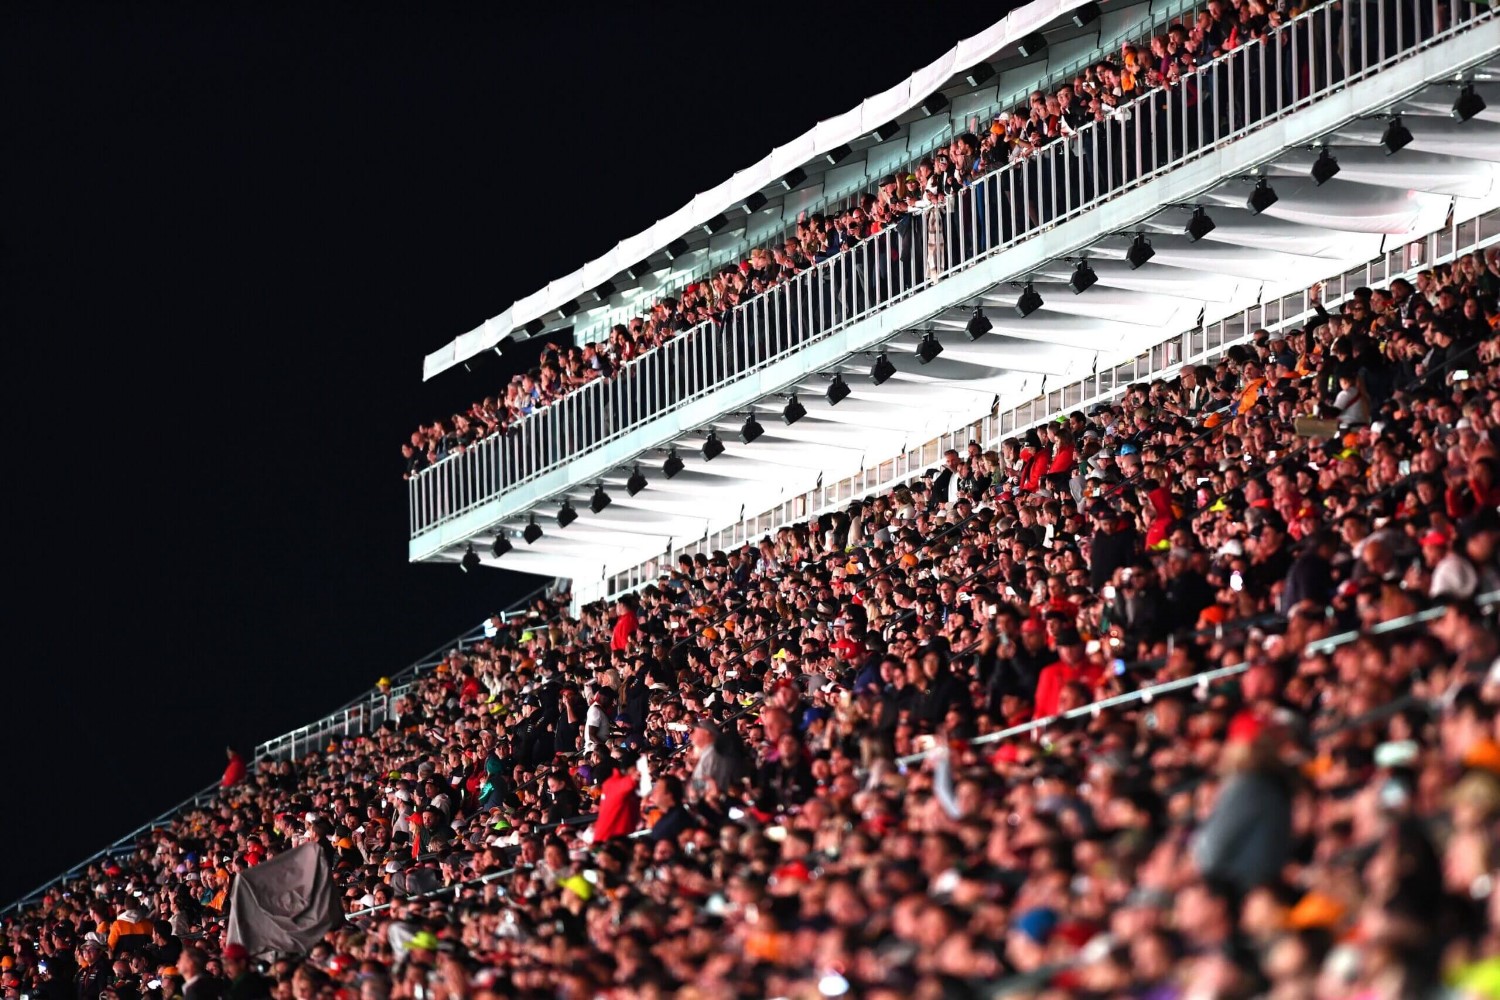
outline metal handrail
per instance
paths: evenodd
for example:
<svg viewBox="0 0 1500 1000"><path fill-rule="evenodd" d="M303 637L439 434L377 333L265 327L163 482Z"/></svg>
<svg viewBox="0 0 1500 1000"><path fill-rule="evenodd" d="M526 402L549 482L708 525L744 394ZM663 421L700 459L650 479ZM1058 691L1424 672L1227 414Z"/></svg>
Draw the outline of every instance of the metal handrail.
<svg viewBox="0 0 1500 1000"><path fill-rule="evenodd" d="M874 494L936 468L945 449L961 449L969 439L989 446L1054 420L1060 414L1111 402L1132 384L1191 365L1210 363L1234 345L1248 343L1254 329L1282 330L1296 326L1314 312L1307 290L1270 302L1262 302L1202 329L1190 330L1120 364L948 432L856 474L788 499L774 508L693 541L671 546L658 556L616 573L601 590L606 601L655 580L659 567L670 565L678 556L728 550L773 533L779 529ZM1329 279L1324 304L1330 307L1348 297L1356 287L1388 283L1396 277L1412 277L1420 270L1484 248L1500 240L1500 209L1461 223L1452 218L1448 228L1383 254L1380 258ZM1414 267L1408 258L1410 247L1419 241L1423 247L1422 257Z"/></svg>
<svg viewBox="0 0 1500 1000"><path fill-rule="evenodd" d="M254 759L278 758L284 755L297 756L296 747L319 746L331 735L339 731L348 736L352 718L363 719L361 733L378 726L373 717L387 712L389 704L402 695L419 673L436 668L454 648L461 649L477 642L486 636L486 624L481 624L446 642L390 676L392 689L390 693L365 692L319 719L259 745L254 749ZM516 600L506 609L491 617L500 618L503 623L525 614L532 601L547 594L549 586L543 585Z"/></svg>
<svg viewBox="0 0 1500 1000"><path fill-rule="evenodd" d="M1448 26L1402 45L1403 18L1398 17L1389 34L1398 44L1383 55L1387 34L1384 4L1377 19L1355 20L1348 6L1326 0L1261 39L1245 43L1170 86L1140 95L1111 117L974 181L943 205L871 237L735 308L724 325L702 324L624 365L613 378L584 385L517 422L508 434L489 437L408 479L410 531L413 538L725 387L755 374L860 320L931 287L995 255L1310 105L1316 100L1494 17L1490 9L1459 13L1461 0L1428 0ZM935 234L939 258L922 253L919 226ZM1305 88L1279 71L1293 66L1311 70Z"/></svg>
<svg viewBox="0 0 1500 1000"><path fill-rule="evenodd" d="M967 742L971 745L978 746L1002 741L1017 736L1038 732L1057 723L1100 714L1104 710L1136 702L1150 703L1156 696L1191 687L1206 689L1212 682L1244 673L1250 665L1246 662L1232 666L1204 671L1189 677L1163 682L1107 698L1050 716L975 737ZM1445 612L1445 608L1430 608L1379 623L1367 630L1353 630L1307 643L1302 650L1302 655L1325 653L1369 635L1387 634L1436 619ZM935 747L898 758L896 762L901 768L924 760L941 750ZM1500 602L1500 590L1478 596L1474 602L1481 607L1487 607ZM1243 623L1227 623L1222 627L1227 631L1233 631Z"/></svg>
<svg viewBox="0 0 1500 1000"><path fill-rule="evenodd" d="M991 118L1002 111L1023 108L1032 91L1055 92L1057 88L1072 81L1083 70L1101 62L1128 42L1144 43L1201 4L1203 0L1171 0L1158 11L1147 13L1147 19L1124 27L1085 54L1056 69L1051 69L1030 85L1017 88L982 105L962 111L964 120ZM643 288L635 298L574 329L575 338L595 336L616 324L637 317L650 305L642 301L647 295L654 301L679 294L683 288L703 281L717 269L743 256L753 244L777 245L796 232L796 223L782 223L779 228L750 237L748 227L745 238L731 247L708 253L702 266L674 281L671 287L659 286L647 292ZM806 211L833 214L853 206L855 198L874 190L874 179L868 177L831 192L806 207ZM912 173L923 158L950 142L958 130L954 123L955 113L949 113L949 123L922 143L905 151L904 167L887 169L880 173Z"/></svg>
<svg viewBox="0 0 1500 1000"><path fill-rule="evenodd" d="M350 735L352 720L359 719L362 733L375 728L376 704L398 699L410 686L410 682L421 672L435 667L450 650L476 641L486 633L482 624L466 632L392 675L393 689L389 696L369 695L357 697L316 722L256 746L251 762L278 757L290 749L318 746L333 732L340 731ZM0 916L15 912L31 904L58 884L78 878L92 865L134 849L140 837L171 822L185 812L216 800L220 785L216 781L16 900L0 909ZM533 600L548 593L550 585L543 585L520 598L495 616L507 621L523 613Z"/></svg>
<svg viewBox="0 0 1500 1000"><path fill-rule="evenodd" d="M139 837L170 822L183 812L203 805L213 800L220 786L215 782L72 867L66 872L53 878L0 910L0 917L15 912L34 902L56 885L79 877L95 864L134 849Z"/></svg>

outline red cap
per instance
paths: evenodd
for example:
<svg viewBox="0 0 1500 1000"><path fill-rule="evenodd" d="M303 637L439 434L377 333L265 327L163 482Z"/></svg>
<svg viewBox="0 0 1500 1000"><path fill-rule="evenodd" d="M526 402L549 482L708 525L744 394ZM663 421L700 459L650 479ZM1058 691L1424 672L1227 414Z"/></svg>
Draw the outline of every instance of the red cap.
<svg viewBox="0 0 1500 1000"><path fill-rule="evenodd" d="M1446 534L1437 530L1429 530L1420 538L1420 544L1424 546L1446 546L1450 540Z"/></svg>
<svg viewBox="0 0 1500 1000"><path fill-rule="evenodd" d="M1019 626L1022 633L1034 633L1043 631L1044 627L1041 621L1035 618L1028 618Z"/></svg>
<svg viewBox="0 0 1500 1000"><path fill-rule="evenodd" d="M1230 721L1227 736L1227 742L1234 743L1252 743L1260 736L1264 729L1264 722L1252 712L1247 709L1239 713Z"/></svg>
<svg viewBox="0 0 1500 1000"><path fill-rule="evenodd" d="M250 956L247 948L242 943L234 942L223 947L221 954L222 958L226 960L248 961Z"/></svg>

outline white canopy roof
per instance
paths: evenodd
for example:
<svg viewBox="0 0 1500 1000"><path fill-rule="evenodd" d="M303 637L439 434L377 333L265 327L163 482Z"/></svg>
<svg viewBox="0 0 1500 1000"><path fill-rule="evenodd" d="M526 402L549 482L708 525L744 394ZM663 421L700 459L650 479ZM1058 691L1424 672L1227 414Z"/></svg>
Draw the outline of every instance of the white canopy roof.
<svg viewBox="0 0 1500 1000"><path fill-rule="evenodd" d="M999 52L1090 0L1033 0L979 34L962 42L894 87L867 99L850 112L824 121L721 184L694 197L687 205L640 233L622 241L604 255L512 304L507 310L425 357L423 378L428 379L502 342L521 326L587 294L631 266L658 253L678 238L742 204L747 198L804 164L866 135L922 103L958 73L995 57Z"/></svg>

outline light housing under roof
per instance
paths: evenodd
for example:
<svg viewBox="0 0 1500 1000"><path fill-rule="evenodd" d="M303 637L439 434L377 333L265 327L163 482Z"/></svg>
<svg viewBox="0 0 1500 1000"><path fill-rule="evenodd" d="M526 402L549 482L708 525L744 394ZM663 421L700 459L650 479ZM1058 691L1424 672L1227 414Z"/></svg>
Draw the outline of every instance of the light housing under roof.
<svg viewBox="0 0 1500 1000"><path fill-rule="evenodd" d="M1131 269L1138 269L1151 260L1155 253L1144 233L1138 233L1126 254Z"/></svg>
<svg viewBox="0 0 1500 1000"><path fill-rule="evenodd" d="M921 364L926 365L940 355L944 350L934 331L926 331L916 348L915 353Z"/></svg>

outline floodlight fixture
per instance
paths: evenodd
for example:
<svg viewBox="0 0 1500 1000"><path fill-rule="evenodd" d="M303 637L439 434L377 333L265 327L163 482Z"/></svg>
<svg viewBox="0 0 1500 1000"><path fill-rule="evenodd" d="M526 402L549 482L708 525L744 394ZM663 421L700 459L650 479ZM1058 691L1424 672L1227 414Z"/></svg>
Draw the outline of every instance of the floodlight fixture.
<svg viewBox="0 0 1500 1000"><path fill-rule="evenodd" d="M1138 269L1151 260L1154 255L1154 250L1144 233L1138 233L1127 253L1127 259L1132 269Z"/></svg>
<svg viewBox="0 0 1500 1000"><path fill-rule="evenodd" d="M1186 226L1186 232L1192 242L1198 242L1215 229L1216 225L1207 213L1205 209L1200 206L1195 209L1193 214Z"/></svg>
<svg viewBox="0 0 1500 1000"><path fill-rule="evenodd" d="M794 392L789 398L782 411L784 422L788 425L793 425L808 413Z"/></svg>
<svg viewBox="0 0 1500 1000"><path fill-rule="evenodd" d="M460 567L463 572L471 572L477 570L481 565L481 559L475 550L471 541L466 547L466 551L460 562Z"/></svg>
<svg viewBox="0 0 1500 1000"><path fill-rule="evenodd" d="M1098 277L1086 259L1079 258L1074 271L1069 280L1069 285L1077 295L1089 289L1098 282Z"/></svg>
<svg viewBox="0 0 1500 1000"><path fill-rule="evenodd" d="M1036 291L1032 282L1028 281L1017 301L1015 308L1019 316L1023 318L1027 317L1045 304L1042 296Z"/></svg>
<svg viewBox="0 0 1500 1000"><path fill-rule="evenodd" d="M924 365L928 364L942 353L943 348L934 331L927 331L923 336L915 351L920 363Z"/></svg>

